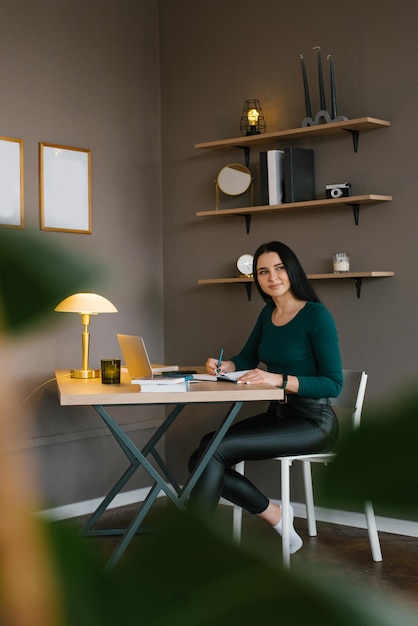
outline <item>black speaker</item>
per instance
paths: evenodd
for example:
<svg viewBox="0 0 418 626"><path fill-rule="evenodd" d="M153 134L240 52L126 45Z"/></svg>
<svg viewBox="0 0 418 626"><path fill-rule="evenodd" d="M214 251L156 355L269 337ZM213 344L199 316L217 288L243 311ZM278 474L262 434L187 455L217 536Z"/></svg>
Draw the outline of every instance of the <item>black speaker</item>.
<svg viewBox="0 0 418 626"><path fill-rule="evenodd" d="M289 147L284 150L285 154L284 159L284 200L286 203L291 202L299 202L315 199L314 168L314 155L313 150L309 149L294 147Z"/></svg>

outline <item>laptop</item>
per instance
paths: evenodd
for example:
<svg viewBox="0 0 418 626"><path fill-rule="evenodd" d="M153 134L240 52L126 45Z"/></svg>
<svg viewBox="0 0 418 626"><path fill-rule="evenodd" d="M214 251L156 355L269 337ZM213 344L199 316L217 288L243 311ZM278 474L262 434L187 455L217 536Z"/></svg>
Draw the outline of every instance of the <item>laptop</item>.
<svg viewBox="0 0 418 626"><path fill-rule="evenodd" d="M176 371L180 368L177 366L164 366L152 367L148 355L143 338L139 336L120 334L116 334L125 364L131 379L146 378L151 378L156 374L168 371Z"/></svg>

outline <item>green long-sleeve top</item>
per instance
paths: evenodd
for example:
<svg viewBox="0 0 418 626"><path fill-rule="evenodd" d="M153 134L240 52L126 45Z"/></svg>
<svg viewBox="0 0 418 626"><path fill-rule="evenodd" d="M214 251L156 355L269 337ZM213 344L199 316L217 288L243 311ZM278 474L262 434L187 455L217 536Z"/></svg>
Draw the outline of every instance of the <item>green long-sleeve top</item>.
<svg viewBox="0 0 418 626"><path fill-rule="evenodd" d="M317 398L338 396L342 389L343 377L337 330L333 318L324 305L318 302L308 302L291 321L282 326L275 326L272 322L272 315L275 305L271 301L263 308L247 341L240 353L232 358L237 370L253 369L263 362L269 372L297 376L299 383L298 396Z"/></svg>

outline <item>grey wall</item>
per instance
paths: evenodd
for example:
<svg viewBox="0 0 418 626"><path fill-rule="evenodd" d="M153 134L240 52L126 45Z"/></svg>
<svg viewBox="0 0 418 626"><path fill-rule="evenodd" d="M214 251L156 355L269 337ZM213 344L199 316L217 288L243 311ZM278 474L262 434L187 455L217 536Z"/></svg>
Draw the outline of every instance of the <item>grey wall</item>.
<svg viewBox="0 0 418 626"><path fill-rule="evenodd" d="M117 351L115 332L139 332L147 338L154 360L202 363L224 346L227 355L238 352L262 306L255 294L250 304L241 286L197 287L197 279L234 275L236 257L275 237L294 247L308 273L328 271L332 251L349 250L354 270L394 269L396 278L365 282L359 301L350 280L315 283L319 295L337 319L345 368L365 368L371 377L366 403L378 402L416 381L416 250L416 108L418 84L414 78L417 53L413 0L406 0L399 6L353 0L350 5L322 0L316 3L266 0L212 0L207 4L191 0L93 1L8 0L1 7L3 30L0 44L1 134L25 139L26 225L38 230L38 141L91 148L93 159L93 235L42 233L45 240L52 239L99 261L110 251L117 262L102 293L116 304L120 313L96 318L92 328L92 363ZM241 219L197 219L195 212L215 208L215 176L223 164L244 159L240 150L223 153L195 151L194 143L238 136L242 107L246 98L260 98L269 131L298 127L305 115L299 55L304 54L310 80L313 109L318 108L315 44L335 59L339 112L351 118L368 115L391 120L391 129L361 133L358 154L354 154L349 135L298 144L315 149L317 195L323 195L325 184L350 180L355 193L393 194L393 203L362 208L357 228L349 209L254 217L249 236ZM88 438L99 425L92 412L59 409L53 384L37 393L29 411L34 418L34 436L21 450L41 460L47 497L55 504L101 494L118 454L106 437ZM78 365L80 322L71 315L22 340L15 353L19 380L27 391L53 376L54 368ZM183 478L186 474L186 459L202 434L218 420L219 408L209 407L199 412L189 409L167 439L168 457ZM122 422L158 419L158 415L139 417L124 412ZM263 467L257 478L267 491L272 489ZM257 151L252 151L251 166L257 178Z"/></svg>
<svg viewBox="0 0 418 626"><path fill-rule="evenodd" d="M38 143L42 141L92 149L93 235L46 232L39 233L43 241L51 241L103 266L102 276L87 286L87 290L97 291L112 301L118 309L118 314L96 316L91 323L91 366L98 366L102 357L119 356L116 332L140 333L146 338L152 359L160 363L164 352L163 329L162 220L160 184L160 95L157 6L155 0L122 0L116 3L109 0L41 0L37 2L6 0L0 7L2 34L0 45L1 108L0 135L24 139L25 193L25 228L39 232L38 175ZM119 450L92 409L59 408L54 382L35 393L24 406L32 424L32 435L18 446L20 453L39 461L43 488L48 504L60 504L102 495L116 478L115 470L124 464ZM81 319L75 315L52 313L47 325L24 336L15 345L16 378L23 397L38 385L52 378L55 368L81 367ZM131 429L134 440L139 444L160 418L160 411L150 410L140 413L120 412L120 420ZM149 483L144 477L138 476L133 486Z"/></svg>
<svg viewBox="0 0 418 626"><path fill-rule="evenodd" d="M331 254L338 250L349 250L354 270L395 270L395 278L364 281L360 300L351 281L323 281L314 283L320 297L332 312L338 325L344 368L364 368L370 374L366 405L384 400L416 381L417 248L416 173L416 110L418 85L414 78L417 52L413 1L384 5L376 0L346 4L322 0L316 3L283 1L215 0L198 8L193 0L164 1L160 2L163 170L165 313L166 359L200 364L224 347L227 355L235 354L241 347L263 303L255 294L249 304L242 286L196 286L199 278L234 276L236 259L241 253L252 252L264 241L280 239L295 249L308 273L330 271ZM355 226L350 208L253 217L250 235L246 235L242 218L216 219L195 217L196 211L215 209L214 178L224 164L244 160L241 151L219 152L196 151L193 144L239 136L240 117L245 98L260 98L269 131L300 127L305 114L299 54L305 55L314 112L319 109L315 46L322 48L328 102L328 69L324 60L331 52L335 62L339 113L350 117L374 116L392 121L390 129L361 133L358 153L354 154L350 135L294 144L314 148L317 196L323 198L326 183L351 181L355 193L393 194L393 202L361 209L359 226ZM168 456L184 469L184 457L220 411L214 407L203 420L197 420L195 408L168 440ZM251 151L251 164L257 183L258 153ZM269 491L265 466L258 480Z"/></svg>

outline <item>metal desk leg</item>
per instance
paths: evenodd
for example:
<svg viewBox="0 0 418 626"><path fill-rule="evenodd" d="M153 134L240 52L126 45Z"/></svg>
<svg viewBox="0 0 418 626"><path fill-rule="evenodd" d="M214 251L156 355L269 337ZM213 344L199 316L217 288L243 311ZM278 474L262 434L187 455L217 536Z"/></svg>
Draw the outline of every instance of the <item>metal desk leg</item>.
<svg viewBox="0 0 418 626"><path fill-rule="evenodd" d="M92 530L93 527L100 518L114 498L121 490L126 483L135 472L140 465L139 462L132 462L128 469L123 474L87 521L79 533L82 535L118 535L123 534L124 529L109 529L104 531L96 530Z"/></svg>
<svg viewBox="0 0 418 626"><path fill-rule="evenodd" d="M233 404L227 413L213 437L210 444L195 470L187 482L185 486L180 492L176 504L179 509L185 511L186 509L185 502L194 486L229 428L243 405L242 401ZM159 485L155 484L149 493L142 505L140 510L135 517L128 528L123 538L114 551L106 566L107 570L111 570L117 563L121 557L140 526L156 498L160 490ZM152 446L150 440L150 445L146 446L142 451L148 453L151 451Z"/></svg>
<svg viewBox="0 0 418 626"><path fill-rule="evenodd" d="M106 566L108 570L113 568L117 563L141 525L160 492L162 490L180 511L186 511L185 503L195 485L228 429L232 423L243 405L243 400L232 405L214 435L211 442L196 468L182 490L178 485L167 466L155 450L155 446L182 410L186 404L178 404L140 452L134 444L110 415L102 405L94 405L95 410L99 413L130 462L129 466L90 518L82 531L86 535L111 534L123 535L121 540L111 556ZM110 503L121 490L129 479L139 467L143 467L154 481L153 485L142 505L127 529L95 530L91 528L105 511ZM162 477L146 458L148 454L152 454L160 469L170 481L170 486L165 482ZM178 493L175 493L170 488L173 484Z"/></svg>
<svg viewBox="0 0 418 626"><path fill-rule="evenodd" d="M181 491L179 498L180 502L184 503L190 494L214 453L240 410L244 402L240 401L233 404L228 411L224 419L215 433L209 446L183 488Z"/></svg>
<svg viewBox="0 0 418 626"><path fill-rule="evenodd" d="M148 442L141 451L144 456L148 456L148 454L152 454L156 462L170 483L179 494L180 487L176 479L155 448L156 445L180 413L184 408L186 404L178 404L170 413Z"/></svg>
<svg viewBox="0 0 418 626"><path fill-rule="evenodd" d="M127 548L131 540L132 540L153 504L160 490L159 486L156 483L150 491L137 514L131 522L128 528L126 529L123 537L113 552L106 565L106 570L109 571L113 569ZM177 504L181 510L186 511L186 506Z"/></svg>
<svg viewBox="0 0 418 626"><path fill-rule="evenodd" d="M105 422L115 439L130 462L129 466L102 501L99 506L89 519L80 532L84 535L95 535L102 534L113 535L120 535L125 533L127 529L92 530L92 528L100 518L109 505L139 467L143 467L154 480L159 488L155 497L162 490L176 506L179 506L178 500L158 473L145 457L150 453L153 453L154 447L185 406L184 404L179 404L173 410L164 422L157 430L141 452L137 448L104 408L103 406L95 405L94 407ZM160 465L162 470L166 475L171 474L165 464L161 459Z"/></svg>

